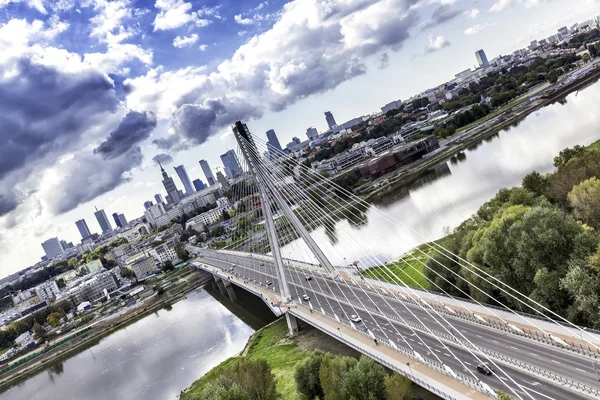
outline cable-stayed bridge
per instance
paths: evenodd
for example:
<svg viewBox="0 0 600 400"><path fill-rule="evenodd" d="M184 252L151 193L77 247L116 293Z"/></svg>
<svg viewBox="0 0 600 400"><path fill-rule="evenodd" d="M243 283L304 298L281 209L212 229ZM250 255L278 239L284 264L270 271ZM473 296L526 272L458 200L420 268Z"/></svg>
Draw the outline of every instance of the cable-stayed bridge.
<svg viewBox="0 0 600 400"><path fill-rule="evenodd" d="M234 297L233 284L260 296L276 315L285 314L291 334L298 330L297 318L310 324L447 399L495 398L499 390L516 399L573 399L600 398L600 382L596 362L600 354L600 335L572 324L542 305L504 284L466 260L460 260L461 266L517 301L528 314L515 312L499 302L497 306L482 303L465 292L465 299L458 299L448 295L419 269L414 271L422 274L439 293L426 291L415 278L410 286L403 284L395 272L372 249L369 239L341 232L336 246L325 251L313 233L318 226L333 227L341 214L360 224L367 205L351 193L287 155L252 137L245 124L237 122L233 130L239 145L238 154L243 173L229 188L229 196L233 201L227 219L227 240L211 243L212 250L188 246L198 256L192 264L213 274L222 292ZM329 259L340 259L359 250L362 264L381 266L385 280L400 283L394 284L363 277L355 265L334 265ZM458 257L435 243L430 243L439 254L449 257ZM419 236L398 221L391 221L409 235ZM436 261L423 251L423 259ZM393 219L376 209L384 218Z"/></svg>

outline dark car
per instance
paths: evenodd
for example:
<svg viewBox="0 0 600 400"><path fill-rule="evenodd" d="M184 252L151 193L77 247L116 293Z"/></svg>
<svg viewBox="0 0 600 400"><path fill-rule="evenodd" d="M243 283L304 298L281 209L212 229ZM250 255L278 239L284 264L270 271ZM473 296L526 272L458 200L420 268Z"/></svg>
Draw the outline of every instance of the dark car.
<svg viewBox="0 0 600 400"><path fill-rule="evenodd" d="M480 363L482 364L478 364L476 368L478 372L490 376L488 375L492 375L494 370L492 366L486 363Z"/></svg>

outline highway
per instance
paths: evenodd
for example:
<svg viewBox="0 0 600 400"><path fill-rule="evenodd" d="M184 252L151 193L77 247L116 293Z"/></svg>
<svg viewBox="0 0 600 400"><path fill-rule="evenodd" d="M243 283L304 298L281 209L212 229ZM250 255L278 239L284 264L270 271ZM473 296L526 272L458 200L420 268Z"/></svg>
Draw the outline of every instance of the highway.
<svg viewBox="0 0 600 400"><path fill-rule="evenodd" d="M475 367L481 360L487 361L482 355L477 358L459 344L439 341L430 334L415 332L405 325L401 320L420 325L422 323L437 332L446 332L442 326L458 336L456 329L477 346L489 349L518 360L525 361L532 365L591 386L598 387L598 381L590 360L569 352L514 335L504 334L481 325L443 315L452 323L452 327L433 312L429 316L423 308L372 292L316 275L309 282L305 278L305 273L288 269L286 274L292 297L299 302L305 293L310 299L310 305L317 310L322 310L327 314L347 321L349 316L355 314L363 318L362 323L356 324L357 328L373 332L377 337L391 339L395 344L413 349L431 359L437 359L457 371L471 370L483 381L516 397L507 387L514 387L521 398L548 399L581 399L585 397L511 367L497 363L496 373L489 377L476 372ZM226 270L237 264L233 272L244 279L253 280L265 286L267 281L272 282L271 289L278 292L278 282L271 263L249 258L219 253L204 249L199 251L205 256L198 261ZM366 307L372 310L370 314L362 310ZM500 368L511 377L504 375ZM523 388L519 388L510 378Z"/></svg>

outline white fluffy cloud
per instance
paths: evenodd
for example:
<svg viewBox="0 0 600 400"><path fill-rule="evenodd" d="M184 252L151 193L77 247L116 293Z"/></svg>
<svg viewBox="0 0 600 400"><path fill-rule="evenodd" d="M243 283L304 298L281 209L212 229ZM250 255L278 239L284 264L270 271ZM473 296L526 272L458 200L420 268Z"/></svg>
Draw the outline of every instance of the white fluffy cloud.
<svg viewBox="0 0 600 400"><path fill-rule="evenodd" d="M426 53L430 53L441 50L442 49L450 46L452 44L445 37L440 35L441 36L429 36L429 43L427 47L426 48Z"/></svg>
<svg viewBox="0 0 600 400"><path fill-rule="evenodd" d="M212 10L205 9L196 12L192 11L192 5L184 0L157 0L154 7L159 10L153 23L155 31L176 29L190 23L193 23L199 27L210 25L211 21L202 17L206 15L211 15L213 14Z"/></svg>
<svg viewBox="0 0 600 400"><path fill-rule="evenodd" d="M236 15L234 17L235 22L242 25L249 25L253 24L254 21L250 18L245 18L240 14Z"/></svg>
<svg viewBox="0 0 600 400"><path fill-rule="evenodd" d="M200 44L198 47L200 51L206 51L208 47L208 45L206 44Z"/></svg>
<svg viewBox="0 0 600 400"><path fill-rule="evenodd" d="M486 28L490 26L490 24L486 23L482 24L476 24L468 28L464 31L464 34L468 36L477 34Z"/></svg>
<svg viewBox="0 0 600 400"><path fill-rule="evenodd" d="M43 4L43 0L0 0L0 9L1 9L12 3L24 3L29 7L34 9L43 14L44 14L48 13Z"/></svg>
<svg viewBox="0 0 600 400"><path fill-rule="evenodd" d="M267 110L282 110L291 104L312 94L331 90L341 83L366 72L365 57L375 56L387 50L398 50L409 36L408 29L418 23L417 11L411 8L411 0L334 0L326 2L315 0L295 0L285 5L278 19L270 29L252 38L235 52L231 58L222 62L214 72L208 74L202 69L188 68L164 73L159 69L152 70L144 76L126 80L130 92L126 100L130 108L156 111L160 118L172 117L170 138L156 142L166 148L185 143L192 145L202 143L211 134L228 125L235 118L257 117ZM192 127L190 121L198 125Z"/></svg>
<svg viewBox="0 0 600 400"><path fill-rule="evenodd" d="M469 18L473 18L473 19L477 17L480 12L478 9L473 9L465 11L465 13Z"/></svg>
<svg viewBox="0 0 600 400"><path fill-rule="evenodd" d="M185 36L177 36L173 41L173 46L177 48L181 48L189 46L197 42L198 38L199 38L197 34L193 34L187 37Z"/></svg>

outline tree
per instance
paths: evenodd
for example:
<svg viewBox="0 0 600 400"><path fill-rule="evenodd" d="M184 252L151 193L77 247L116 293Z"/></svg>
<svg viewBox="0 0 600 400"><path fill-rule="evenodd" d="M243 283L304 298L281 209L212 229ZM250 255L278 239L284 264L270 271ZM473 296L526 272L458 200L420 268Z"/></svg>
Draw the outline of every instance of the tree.
<svg viewBox="0 0 600 400"><path fill-rule="evenodd" d="M228 214L227 210L223 209L222 214L223 221L227 221L228 220L231 218L229 212Z"/></svg>
<svg viewBox="0 0 600 400"><path fill-rule="evenodd" d="M496 392L497 398L499 400L513 400L513 398L502 391L498 391Z"/></svg>
<svg viewBox="0 0 600 400"><path fill-rule="evenodd" d="M582 56L582 60L584 63L588 63L590 60L590 55L586 53Z"/></svg>
<svg viewBox="0 0 600 400"><path fill-rule="evenodd" d="M387 400L408 400L412 399L412 384L411 380L404 376L397 373L394 373L385 377L385 385L387 397Z"/></svg>
<svg viewBox="0 0 600 400"><path fill-rule="evenodd" d="M68 267L71 269L77 269L77 268L79 264L79 260L75 257L73 257L68 260Z"/></svg>
<svg viewBox="0 0 600 400"><path fill-rule="evenodd" d="M349 399L360 400L386 399L385 376L386 374L383 366L362 355L358 362L343 378L343 388Z"/></svg>
<svg viewBox="0 0 600 400"><path fill-rule="evenodd" d="M551 84L555 84L558 80L558 73L554 70L547 75L547 79Z"/></svg>
<svg viewBox="0 0 600 400"><path fill-rule="evenodd" d="M56 280L56 283L59 289L66 287L66 284L64 279L62 278L60 278Z"/></svg>
<svg viewBox="0 0 600 400"><path fill-rule="evenodd" d="M61 325L61 321L60 321L62 317L60 313L56 312L54 312L49 315L48 316L46 320L51 326L55 328Z"/></svg>
<svg viewBox="0 0 600 400"><path fill-rule="evenodd" d="M175 245L174 249L178 258L183 261L185 261L189 259L190 258L189 253L185 248L183 244L179 243Z"/></svg>
<svg viewBox="0 0 600 400"><path fill-rule="evenodd" d="M554 166L559 169L567 164L569 160L578 157L582 155L586 152L586 148L584 146L576 145L572 148L566 148L560 151L558 155L554 159Z"/></svg>
<svg viewBox="0 0 600 400"><path fill-rule="evenodd" d="M247 359L241 359L235 364L227 375L231 377L231 379L237 383L243 392L247 393L250 400L274 400L278 398L275 378L267 361L260 359L255 360Z"/></svg>
<svg viewBox="0 0 600 400"><path fill-rule="evenodd" d="M166 260L162 265L161 269L165 272L173 271L175 268L171 260Z"/></svg>
<svg viewBox="0 0 600 400"><path fill-rule="evenodd" d="M223 235L224 233L225 235L225 229L223 226L219 225L218 225L211 230L210 235L212 237L218 237Z"/></svg>
<svg viewBox="0 0 600 400"><path fill-rule="evenodd" d="M600 228L600 181L596 177L592 177L574 186L567 196L569 203L573 208L573 212L577 218L581 219L585 223L597 229Z"/></svg>
<svg viewBox="0 0 600 400"><path fill-rule="evenodd" d="M46 338L46 332L44 328L37 322L35 322L33 326L33 328L35 335L38 339L43 340Z"/></svg>
<svg viewBox="0 0 600 400"><path fill-rule="evenodd" d="M199 394L191 397L189 395L190 400L248 400L250 399L249 395L242 390L238 384L229 377L221 375L214 381L207 384Z"/></svg>
<svg viewBox="0 0 600 400"><path fill-rule="evenodd" d="M343 390L342 384L345 374L355 366L357 362L356 358L339 356L337 357L325 357L321 363L320 374L320 379L321 385L324 395L323 400L345 400L348 398Z"/></svg>
<svg viewBox="0 0 600 400"><path fill-rule="evenodd" d="M309 357L301 362L296 368L294 376L296 384L297 392L305 399L310 400L323 397L323 391L320 380L320 370L323 360L326 356L321 352L315 351Z"/></svg>
<svg viewBox="0 0 600 400"><path fill-rule="evenodd" d="M522 181L522 186L526 189L535 194L539 196L544 194L548 187L548 179L537 171L533 171L525 176Z"/></svg>
<svg viewBox="0 0 600 400"><path fill-rule="evenodd" d="M121 276L125 278L134 278L135 276L135 274L131 269L127 268L122 268L121 271Z"/></svg>
<svg viewBox="0 0 600 400"><path fill-rule="evenodd" d="M158 296L162 296L164 294L165 290L162 286L158 286L156 290L156 292Z"/></svg>

